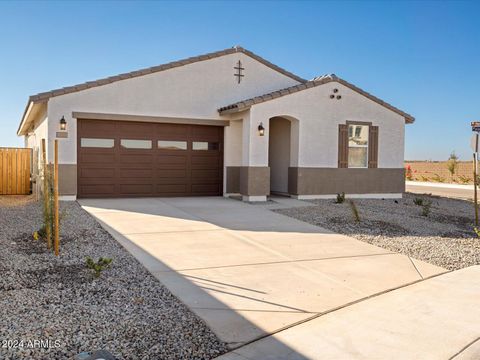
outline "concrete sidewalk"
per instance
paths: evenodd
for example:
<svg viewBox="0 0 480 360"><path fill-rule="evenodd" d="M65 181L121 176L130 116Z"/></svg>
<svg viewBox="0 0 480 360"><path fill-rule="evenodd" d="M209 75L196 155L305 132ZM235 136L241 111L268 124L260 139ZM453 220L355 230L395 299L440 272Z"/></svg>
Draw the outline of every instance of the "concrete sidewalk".
<svg viewBox="0 0 480 360"><path fill-rule="evenodd" d="M480 360L480 266L475 266L435 277L355 304L319 317L233 351L218 358L222 360L255 360L346 359L407 359L440 360L452 359L461 360Z"/></svg>
<svg viewBox="0 0 480 360"><path fill-rule="evenodd" d="M447 183L417 182L419 181L406 181L406 191L408 192L420 194L430 194L438 196L468 200L473 200L474 196L474 186L472 185L451 184Z"/></svg>
<svg viewBox="0 0 480 360"><path fill-rule="evenodd" d="M381 292L411 283L446 270L402 255L269 211L272 205L250 205L234 200L214 197L202 198L80 200L81 205L101 222L105 228L174 294L207 323L218 336L233 348L276 332L327 311ZM302 205L295 199L295 206Z"/></svg>

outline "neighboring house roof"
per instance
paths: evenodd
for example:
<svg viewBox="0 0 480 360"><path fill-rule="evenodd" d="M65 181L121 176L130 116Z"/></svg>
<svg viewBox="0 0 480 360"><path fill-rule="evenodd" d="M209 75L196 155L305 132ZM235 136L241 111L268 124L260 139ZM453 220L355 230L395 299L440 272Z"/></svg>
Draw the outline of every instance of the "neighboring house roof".
<svg viewBox="0 0 480 360"><path fill-rule="evenodd" d="M408 114L378 98L348 82L338 77L334 74L330 74L319 77L317 77L312 80L280 90L275 91L259 96L238 102L219 108L218 111L221 115L226 114L239 112L250 108L251 106L298 92L304 90L331 82L337 82L359 93L377 103L389 109L405 118L406 123L413 123L415 119L412 115Z"/></svg>
<svg viewBox="0 0 480 360"><path fill-rule="evenodd" d="M17 132L18 135L22 135L21 131L26 116L31 104L44 102L53 97L81 91L87 89L104 85L123 80L146 75L178 67L227 55L237 53L242 53L254 59L276 71L301 83L308 81L270 62L248 50L238 46L227 49L172 62L156 66L134 71L76 85L61 88L45 92L30 96Z"/></svg>

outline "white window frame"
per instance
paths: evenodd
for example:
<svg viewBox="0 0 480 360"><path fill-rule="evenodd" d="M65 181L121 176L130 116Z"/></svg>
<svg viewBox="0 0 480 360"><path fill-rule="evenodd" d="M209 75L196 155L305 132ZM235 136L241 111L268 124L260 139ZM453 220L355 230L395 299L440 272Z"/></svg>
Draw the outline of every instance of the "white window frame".
<svg viewBox="0 0 480 360"><path fill-rule="evenodd" d="M348 123L347 124L348 128L347 129L347 140L348 150L347 163L347 167L350 168L364 169L369 167L369 150L368 152L370 139L369 137L370 133L370 128L371 124L364 123L360 123L350 122ZM350 166L349 160L350 154L350 148L365 148L366 150L366 161L365 166ZM365 126L367 129L367 143L364 145L360 145L356 144L354 145L350 145L350 127L352 127L352 134L354 138L355 132L357 126Z"/></svg>

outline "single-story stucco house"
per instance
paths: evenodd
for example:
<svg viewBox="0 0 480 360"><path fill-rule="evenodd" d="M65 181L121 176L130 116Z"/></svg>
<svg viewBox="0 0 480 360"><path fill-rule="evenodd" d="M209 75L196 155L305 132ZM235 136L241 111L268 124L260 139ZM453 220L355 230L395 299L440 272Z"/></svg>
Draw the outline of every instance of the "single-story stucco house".
<svg viewBox="0 0 480 360"><path fill-rule="evenodd" d="M229 49L30 96L17 135L25 137L25 144L38 156L41 139L46 139L48 160L53 161L53 139L59 139L59 190L63 199L98 197L188 196L242 195L246 201L264 201L271 192L299 198L331 197L343 192L353 197L401 197L404 187L404 124L414 122L413 117L334 75L326 75L307 81L240 47Z"/></svg>

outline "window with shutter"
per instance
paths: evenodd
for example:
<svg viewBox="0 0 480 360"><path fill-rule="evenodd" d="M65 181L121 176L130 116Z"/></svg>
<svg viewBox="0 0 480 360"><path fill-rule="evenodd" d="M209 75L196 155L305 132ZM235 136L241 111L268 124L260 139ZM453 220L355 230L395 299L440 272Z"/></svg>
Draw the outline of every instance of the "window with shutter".
<svg viewBox="0 0 480 360"><path fill-rule="evenodd" d="M347 121L347 124L339 124L339 130L338 153L338 168L378 168L378 135L379 131L378 126L372 126L371 123Z"/></svg>

